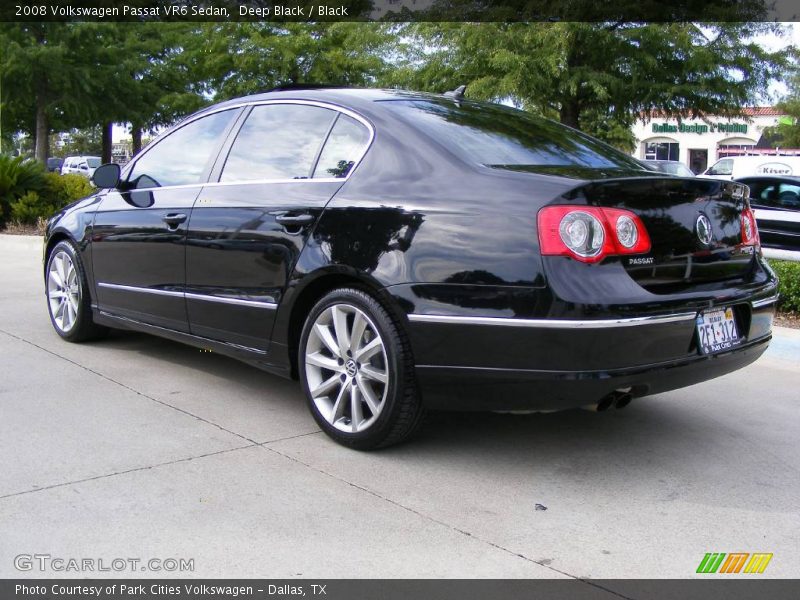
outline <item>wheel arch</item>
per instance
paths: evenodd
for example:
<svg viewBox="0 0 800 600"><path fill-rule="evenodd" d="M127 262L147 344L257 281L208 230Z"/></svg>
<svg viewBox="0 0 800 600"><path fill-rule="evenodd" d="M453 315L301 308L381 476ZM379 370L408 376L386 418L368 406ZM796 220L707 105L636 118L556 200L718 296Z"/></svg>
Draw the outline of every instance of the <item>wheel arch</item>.
<svg viewBox="0 0 800 600"><path fill-rule="evenodd" d="M316 303L329 292L342 288L354 288L363 291L376 299L402 325L405 315L392 297L379 282L365 274L353 270L327 269L312 275L307 275L287 291L283 314L278 316L272 341L286 345L288 355L291 377L296 380L299 375L297 360L299 345L305 318Z"/></svg>

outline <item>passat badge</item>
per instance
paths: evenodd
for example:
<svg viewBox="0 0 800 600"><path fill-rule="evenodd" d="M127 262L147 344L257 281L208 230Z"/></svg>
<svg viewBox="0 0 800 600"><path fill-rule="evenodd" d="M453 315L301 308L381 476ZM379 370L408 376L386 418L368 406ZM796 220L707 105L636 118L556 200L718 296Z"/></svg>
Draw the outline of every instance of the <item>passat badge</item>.
<svg viewBox="0 0 800 600"><path fill-rule="evenodd" d="M697 236L700 242L705 245L709 245L713 238L713 234L711 222L705 214L700 214L697 219L695 227Z"/></svg>

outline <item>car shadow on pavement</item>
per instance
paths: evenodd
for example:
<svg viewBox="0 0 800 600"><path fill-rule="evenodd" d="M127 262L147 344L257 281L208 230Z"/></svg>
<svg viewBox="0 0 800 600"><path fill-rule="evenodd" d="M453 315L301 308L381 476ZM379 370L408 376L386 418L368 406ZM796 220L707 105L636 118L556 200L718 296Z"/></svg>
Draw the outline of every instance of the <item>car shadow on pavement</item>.
<svg viewBox="0 0 800 600"><path fill-rule="evenodd" d="M407 457L425 455L461 455L474 466L483 461L502 460L506 468L523 457L524 464L549 463L572 473L625 473L631 470L661 468L677 469L694 468L693 455L711 470L716 453L708 449L727 447L731 433L715 426L710 407L704 407L696 387L657 396L636 399L627 407L598 413L577 409L549 413L505 414L478 412L430 412L420 432L410 443L372 453L377 457ZM307 411L299 384L262 371L233 359L212 353L201 353L195 348L144 334L114 331L103 343L112 352L133 352L152 359L168 362L188 370L175 378L176 385L195 370L221 379L227 391L226 402L244 401L249 397L255 402L268 404L271 411L285 410L308 420L310 430L315 424ZM721 467L727 465L729 458L723 449L718 452ZM335 446L334 442L325 439L324 443Z"/></svg>

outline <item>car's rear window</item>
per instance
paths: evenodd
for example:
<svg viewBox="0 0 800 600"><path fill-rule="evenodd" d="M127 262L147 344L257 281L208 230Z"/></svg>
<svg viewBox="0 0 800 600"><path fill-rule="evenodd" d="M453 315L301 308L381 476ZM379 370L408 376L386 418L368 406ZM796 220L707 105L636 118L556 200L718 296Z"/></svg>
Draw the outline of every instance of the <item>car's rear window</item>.
<svg viewBox="0 0 800 600"><path fill-rule="evenodd" d="M86 159L89 167L94 168L98 168L101 164L101 159L96 157L89 157Z"/></svg>
<svg viewBox="0 0 800 600"><path fill-rule="evenodd" d="M463 158L488 166L538 166L583 167L605 169L644 170L640 163L631 157L593 138L555 122L518 110L504 106L454 100L414 99L384 101L385 105L409 123L432 137Z"/></svg>

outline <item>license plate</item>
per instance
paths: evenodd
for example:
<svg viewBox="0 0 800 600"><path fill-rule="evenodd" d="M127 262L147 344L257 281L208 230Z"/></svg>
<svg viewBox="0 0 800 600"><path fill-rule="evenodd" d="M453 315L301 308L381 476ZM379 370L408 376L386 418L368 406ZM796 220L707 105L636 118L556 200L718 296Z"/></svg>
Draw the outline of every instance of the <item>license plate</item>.
<svg viewBox="0 0 800 600"><path fill-rule="evenodd" d="M734 317L733 309L729 307L724 309L718 309L701 312L698 316L696 323L700 350L702 354L711 354L726 351L740 344L742 340L739 335Z"/></svg>

